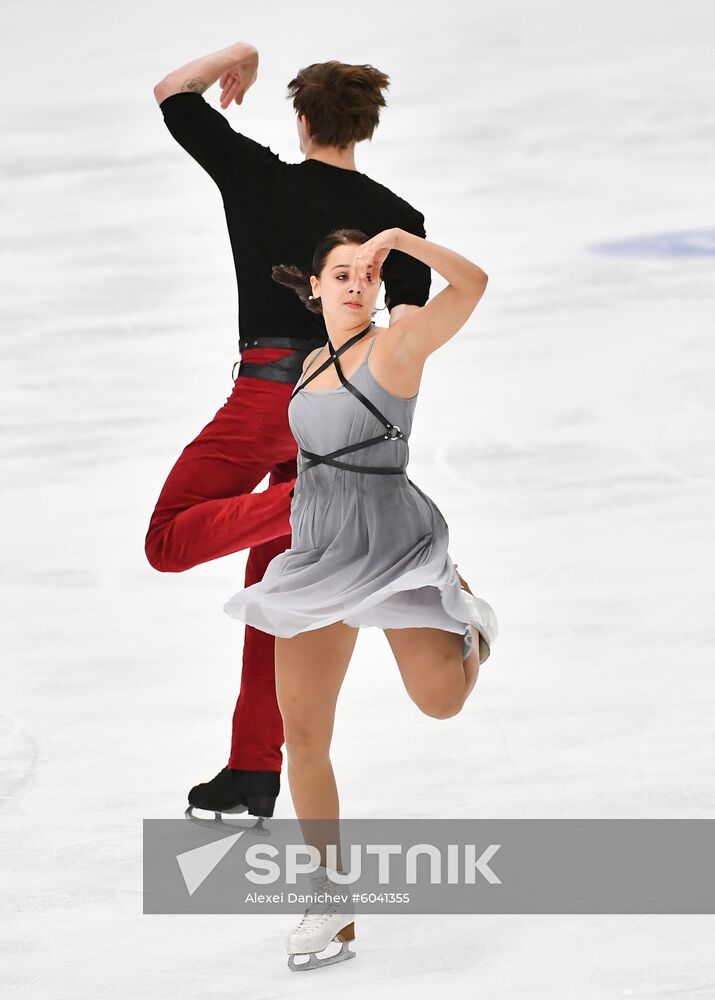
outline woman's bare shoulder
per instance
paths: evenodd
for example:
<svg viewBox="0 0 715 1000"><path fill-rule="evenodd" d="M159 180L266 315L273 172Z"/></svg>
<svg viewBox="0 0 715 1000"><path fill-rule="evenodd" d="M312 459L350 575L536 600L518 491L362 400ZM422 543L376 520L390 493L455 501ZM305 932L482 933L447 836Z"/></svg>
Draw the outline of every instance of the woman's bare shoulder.
<svg viewBox="0 0 715 1000"><path fill-rule="evenodd" d="M320 347L315 349L308 354L304 360L302 368L302 372L305 373L320 352L324 348Z"/></svg>
<svg viewBox="0 0 715 1000"><path fill-rule="evenodd" d="M372 352L370 369L378 382L390 393L398 397L409 399L413 398L419 390L425 360L411 350L405 336L405 328L399 326L404 320L399 320L389 327L380 329L376 335L379 341Z"/></svg>
<svg viewBox="0 0 715 1000"><path fill-rule="evenodd" d="M409 362L413 360L413 353L409 349L409 332L410 326L406 321L408 317L406 316L387 327L376 328L375 337L382 343L374 349L379 352L381 357L389 358L395 362Z"/></svg>

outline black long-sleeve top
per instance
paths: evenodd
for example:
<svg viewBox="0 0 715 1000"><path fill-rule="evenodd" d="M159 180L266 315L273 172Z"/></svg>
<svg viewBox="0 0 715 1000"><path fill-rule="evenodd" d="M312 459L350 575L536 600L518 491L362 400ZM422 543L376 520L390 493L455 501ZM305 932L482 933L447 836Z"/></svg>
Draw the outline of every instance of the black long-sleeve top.
<svg viewBox="0 0 715 1000"><path fill-rule="evenodd" d="M224 115L212 107L198 92L179 92L164 99L159 105L166 125L172 136L211 176L221 192L237 276L239 337L242 341L254 336L292 337L325 342L326 332L323 317L307 310L293 290L272 280L273 264L294 264L310 275L313 252L319 240L332 230L345 227L358 228L369 237L395 226L425 238L424 216L398 195L360 171L337 167L313 158L289 164L266 146L233 129ZM401 251L391 251L383 265L385 300L388 310L403 302L423 306L429 298L431 275L430 267Z"/></svg>

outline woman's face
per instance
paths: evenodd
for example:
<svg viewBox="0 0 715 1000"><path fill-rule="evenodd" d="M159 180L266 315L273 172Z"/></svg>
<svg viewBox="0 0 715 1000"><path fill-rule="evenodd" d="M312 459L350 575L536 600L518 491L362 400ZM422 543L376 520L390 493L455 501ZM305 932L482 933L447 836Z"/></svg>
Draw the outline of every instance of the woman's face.
<svg viewBox="0 0 715 1000"><path fill-rule="evenodd" d="M369 269L363 279L357 278L352 284L350 280L350 268L355 256L359 252L360 244L347 244L334 247L327 256L323 269L319 278L311 274L312 295L321 299L323 315L335 322L349 326L354 322L369 321L373 311L381 283L379 275L373 275Z"/></svg>

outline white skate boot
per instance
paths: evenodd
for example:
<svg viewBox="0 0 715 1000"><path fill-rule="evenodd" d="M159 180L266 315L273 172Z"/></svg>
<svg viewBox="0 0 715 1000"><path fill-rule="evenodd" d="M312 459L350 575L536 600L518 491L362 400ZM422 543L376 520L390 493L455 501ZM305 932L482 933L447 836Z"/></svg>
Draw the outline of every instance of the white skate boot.
<svg viewBox="0 0 715 1000"><path fill-rule="evenodd" d="M479 657L480 665L484 663L490 654L492 645L497 638L498 630L497 618L493 609L485 600L473 594L464 578L457 572L458 577L466 598L472 606L473 612L471 623L477 630L479 634ZM457 570L457 563L454 568Z"/></svg>
<svg viewBox="0 0 715 1000"><path fill-rule="evenodd" d="M293 971L303 971L341 962L355 957L355 953L349 949L348 942L354 940L354 907L350 900L350 887L337 885L330 880L324 866L320 866L310 877L313 892L349 895L347 900L315 900L307 909L299 924L286 938L285 943L288 954L288 967ZM340 944L340 949L319 958L319 953L327 950L331 943ZM298 962L295 956L307 956L305 960Z"/></svg>

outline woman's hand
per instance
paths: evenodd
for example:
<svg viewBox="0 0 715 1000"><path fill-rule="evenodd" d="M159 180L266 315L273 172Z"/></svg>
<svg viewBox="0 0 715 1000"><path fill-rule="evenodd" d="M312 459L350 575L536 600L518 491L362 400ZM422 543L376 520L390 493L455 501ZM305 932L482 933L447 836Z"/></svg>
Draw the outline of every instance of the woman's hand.
<svg viewBox="0 0 715 1000"><path fill-rule="evenodd" d="M399 240L403 231L397 227L380 232L365 243L355 248L355 252L350 271L350 282L353 283L358 278L363 281L369 270L372 277L377 278L383 263L391 250L398 249Z"/></svg>
<svg viewBox="0 0 715 1000"><path fill-rule="evenodd" d="M256 81L258 64L258 52L254 49L242 57L221 76L219 82L222 89L220 99L221 108L226 108L233 101L240 105L247 90Z"/></svg>

